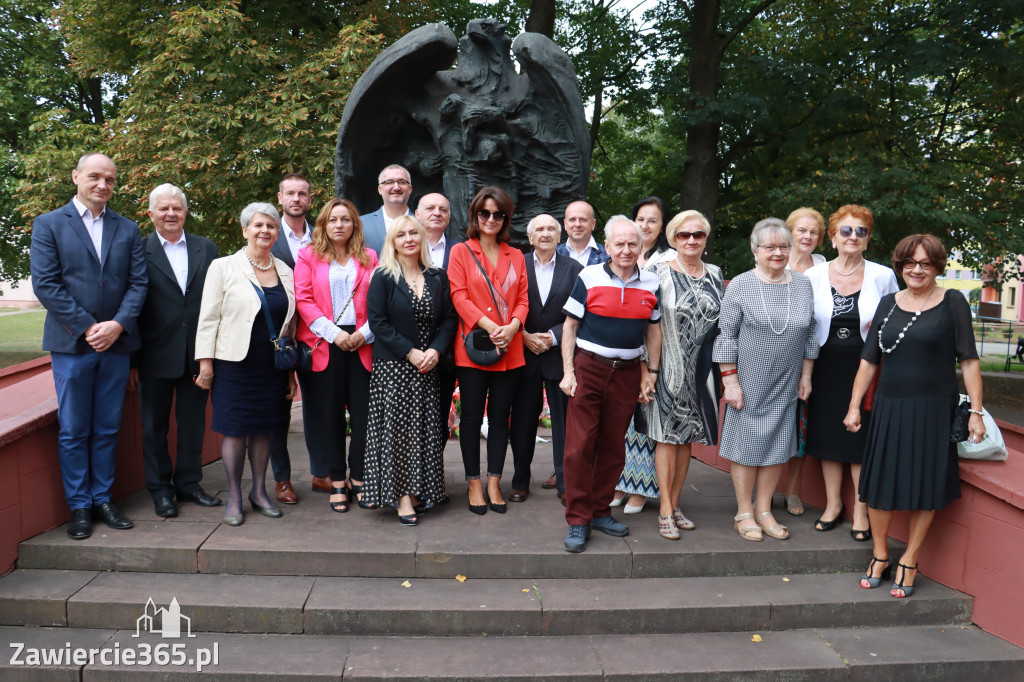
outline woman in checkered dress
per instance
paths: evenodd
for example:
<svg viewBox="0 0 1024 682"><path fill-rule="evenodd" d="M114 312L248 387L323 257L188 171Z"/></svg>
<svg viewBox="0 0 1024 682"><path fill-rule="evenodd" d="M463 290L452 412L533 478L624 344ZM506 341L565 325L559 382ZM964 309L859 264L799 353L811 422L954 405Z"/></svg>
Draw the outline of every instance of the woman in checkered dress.
<svg viewBox="0 0 1024 682"><path fill-rule="evenodd" d="M732 279L723 299L713 360L720 364L727 408L722 429L720 455L733 462L732 475L738 506L734 527L745 540L762 541L763 533L777 539L787 539L790 532L771 515L771 500L784 465L796 450L797 400L809 397L811 370L818 351L813 310L813 291L806 276L786 269L793 238L783 221L770 217L755 224L750 240L756 268ZM757 496L753 505L750 500L756 483Z"/></svg>

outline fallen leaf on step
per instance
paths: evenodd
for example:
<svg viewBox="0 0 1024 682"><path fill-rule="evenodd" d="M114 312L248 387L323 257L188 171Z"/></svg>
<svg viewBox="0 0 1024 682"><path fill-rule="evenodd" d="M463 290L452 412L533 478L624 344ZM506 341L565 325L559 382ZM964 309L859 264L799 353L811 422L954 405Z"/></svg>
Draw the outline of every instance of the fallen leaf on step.
<svg viewBox="0 0 1024 682"><path fill-rule="evenodd" d="M787 577L783 577L782 580L784 582L790 582L790 579Z"/></svg>
<svg viewBox="0 0 1024 682"><path fill-rule="evenodd" d="M411 587L411 583L407 580L400 585L407 588L410 587Z"/></svg>
<svg viewBox="0 0 1024 682"><path fill-rule="evenodd" d="M757 634L754 634L751 640L753 642L762 642L763 640L761 636Z"/></svg>
<svg viewBox="0 0 1024 682"><path fill-rule="evenodd" d="M459 574L454 578L461 583L466 581L467 577L465 575Z"/></svg>
<svg viewBox="0 0 1024 682"><path fill-rule="evenodd" d="M531 591L527 588L523 588L521 591L524 593L528 593Z"/></svg>

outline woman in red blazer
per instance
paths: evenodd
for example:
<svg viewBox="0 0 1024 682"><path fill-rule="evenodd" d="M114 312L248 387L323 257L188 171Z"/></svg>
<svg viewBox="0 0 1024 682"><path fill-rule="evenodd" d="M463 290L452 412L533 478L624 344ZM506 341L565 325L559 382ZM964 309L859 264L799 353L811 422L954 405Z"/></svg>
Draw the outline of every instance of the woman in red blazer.
<svg viewBox="0 0 1024 682"><path fill-rule="evenodd" d="M448 268L453 303L460 319L455 348L455 361L461 401L460 444L468 483L469 509L480 516L489 509L504 514L507 508L499 487L508 441L510 411L518 380L519 368L524 365L523 344L520 332L528 311L528 287L523 254L507 244L514 205L510 197L498 187L486 187L477 193L469 207L467 241L452 248ZM497 363L486 367L474 364L468 357L465 347L465 337L476 328L483 328L503 354ZM489 428L487 443L487 502L480 480L480 433L486 402ZM494 290L495 303L487 283L488 278ZM487 272L486 280L480 268Z"/></svg>
<svg viewBox="0 0 1024 682"><path fill-rule="evenodd" d="M376 252L364 247L362 225L356 207L348 200L334 198L326 204L316 220L311 243L299 251L294 272L297 311L301 317L296 337L313 348L312 372L299 376L302 393L305 438L313 476L330 477L332 488L330 507L337 512L348 512L351 493L355 493L361 507L361 489L365 451L373 336L369 329L366 303L370 276L378 261ZM346 407L349 414L351 441L346 469Z"/></svg>

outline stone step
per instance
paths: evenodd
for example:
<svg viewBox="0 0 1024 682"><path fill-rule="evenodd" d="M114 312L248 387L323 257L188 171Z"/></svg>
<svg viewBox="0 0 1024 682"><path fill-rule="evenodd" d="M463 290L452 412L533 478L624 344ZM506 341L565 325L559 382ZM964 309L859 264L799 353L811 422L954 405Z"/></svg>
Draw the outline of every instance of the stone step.
<svg viewBox="0 0 1024 682"><path fill-rule="evenodd" d="M421 680L730 680L844 682L855 680L898 680L905 682L960 680L1004 682L1024 678L1024 651L969 625L807 629L782 632L759 631L670 635L577 635L562 637L474 637L460 638L358 637L291 635L200 634L192 638L170 639L132 630L0 627L0 640L19 645L0 658L0 679L10 682L33 680L184 680L244 679L248 681L317 680ZM50 655L82 648L83 664L16 665L14 661L31 662L41 649ZM140 664L147 653L168 655L168 664ZM107 650L106 654L96 653L89 664L88 649ZM199 657L211 659L196 673Z"/></svg>
<svg viewBox="0 0 1024 682"><path fill-rule="evenodd" d="M81 541L69 540L63 526L21 543L18 568L264 575L296 575L352 577L453 577L458 574L495 579L739 576L778 575L863 571L871 556L870 544L851 541L848 522L829 534L814 531L815 510L797 519L777 509L777 518L792 530L789 541L746 542L733 529L734 497L708 494L722 481L702 482L702 497L684 510L698 527L675 542L662 539L657 530L657 509L651 502L641 514L616 516L630 526L631 534L621 539L594 533L584 554L569 554L562 548L567 529L562 508L551 491L537 491L523 504L509 504L508 514L472 515L459 497L424 516L417 528L399 526L394 511L371 511L354 508L344 515L330 512L327 495L306 494L298 505L285 508L282 519L272 519L247 511L244 525L236 528L222 524L224 507L206 508L182 504L179 518L163 520L155 517L147 494L134 495L120 505L136 524L132 530L114 531L99 524L91 538Z"/></svg>
<svg viewBox="0 0 1024 682"><path fill-rule="evenodd" d="M642 634L789 630L823 627L966 624L970 621L971 598L921 577L914 597L897 601L888 594L888 585L871 591L859 588L857 573L740 577L499 580L495 579L363 578L174 574L18 570L0 579L0 624L84 628L134 629L150 598L157 607L166 607L175 598L194 631L211 632L335 635L474 636L562 636L600 634Z"/></svg>

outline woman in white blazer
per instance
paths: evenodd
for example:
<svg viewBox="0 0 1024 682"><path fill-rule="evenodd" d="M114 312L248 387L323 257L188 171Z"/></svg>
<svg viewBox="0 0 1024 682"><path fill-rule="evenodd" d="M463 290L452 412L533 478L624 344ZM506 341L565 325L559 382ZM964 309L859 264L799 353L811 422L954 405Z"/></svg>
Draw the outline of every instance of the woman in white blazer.
<svg viewBox="0 0 1024 682"><path fill-rule="evenodd" d="M865 207L851 204L840 207L829 219L828 234L839 255L835 260L812 267L805 274L810 279L814 293L816 332L821 351L812 375L812 392L809 400L806 453L821 460L827 498L826 508L815 525L817 531L831 531L842 520L843 508L841 489L845 465L850 464L855 500L851 535L855 541L868 541L871 537L866 504L859 501L858 490L864 447L865 429L855 433L848 432L843 423L863 347L878 304L882 296L899 291L895 275L891 268L866 260L863 255L872 234L874 225L872 212Z"/></svg>
<svg viewBox="0 0 1024 682"><path fill-rule="evenodd" d="M271 337L290 333L294 326L295 300L292 271L287 265L273 257L271 250L280 229L280 216L271 204L251 203L242 210L241 219L246 246L234 254L214 260L211 264L205 282L196 340L196 358L201 366L195 384L210 391L213 408L213 430L223 435L222 456L229 485L225 523L236 526L243 522L241 491L241 478L245 455L248 450L252 474L252 487L247 497L253 509L275 519L283 514L270 500L265 489L265 475L268 462L270 433L287 425L290 416L286 406L295 393L295 375L275 369Z"/></svg>

